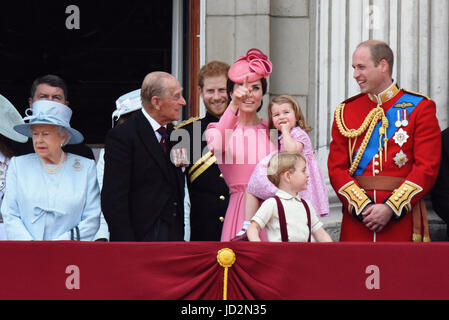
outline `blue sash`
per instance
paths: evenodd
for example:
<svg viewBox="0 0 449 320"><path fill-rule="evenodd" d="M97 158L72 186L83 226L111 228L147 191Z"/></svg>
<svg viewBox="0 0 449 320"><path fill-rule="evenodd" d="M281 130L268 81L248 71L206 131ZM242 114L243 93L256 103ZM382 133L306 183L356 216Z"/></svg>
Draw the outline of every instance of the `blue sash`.
<svg viewBox="0 0 449 320"><path fill-rule="evenodd" d="M424 98L420 96L412 95L414 94L405 93L395 104L394 106L389 109L385 115L388 120L389 124L387 130L387 139L389 140L395 133L399 129L395 125L397 118L397 110L401 110L405 109L407 110L408 118L415 108ZM364 153L356 170L353 176L361 176L365 170L367 166L371 161L374 155L378 153L379 145L379 129L381 126L381 121L376 125L376 126L368 143ZM405 107L396 107L396 105L403 103L411 103L413 106ZM383 138L381 142L383 148L384 144ZM354 160L359 150L359 148L354 156Z"/></svg>

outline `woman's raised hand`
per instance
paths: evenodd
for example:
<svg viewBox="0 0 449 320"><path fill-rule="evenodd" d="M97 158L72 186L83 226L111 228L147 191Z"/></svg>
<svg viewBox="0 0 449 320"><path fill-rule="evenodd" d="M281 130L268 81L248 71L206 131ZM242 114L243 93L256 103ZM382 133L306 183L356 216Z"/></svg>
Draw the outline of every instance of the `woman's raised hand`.
<svg viewBox="0 0 449 320"><path fill-rule="evenodd" d="M252 92L252 88L248 86L248 76L246 76L243 85L240 85L234 88L232 95L232 99L231 103L234 114L235 114L242 104L251 96Z"/></svg>

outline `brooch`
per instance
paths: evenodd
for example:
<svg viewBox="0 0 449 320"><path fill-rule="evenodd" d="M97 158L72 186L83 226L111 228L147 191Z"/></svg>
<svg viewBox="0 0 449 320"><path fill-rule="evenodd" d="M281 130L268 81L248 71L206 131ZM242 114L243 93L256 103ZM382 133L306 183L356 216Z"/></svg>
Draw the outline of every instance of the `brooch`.
<svg viewBox="0 0 449 320"><path fill-rule="evenodd" d="M73 168L77 171L78 171L82 168L81 167L80 159L76 158L74 164L73 163Z"/></svg>
<svg viewBox="0 0 449 320"><path fill-rule="evenodd" d="M405 108L414 106L414 104L409 102L404 102L397 104L392 107L396 108Z"/></svg>
<svg viewBox="0 0 449 320"><path fill-rule="evenodd" d="M400 168L405 165L408 161L408 159L405 153L401 150L395 156L393 160L394 160L396 165Z"/></svg>
<svg viewBox="0 0 449 320"><path fill-rule="evenodd" d="M401 148L405 142L406 143L409 137L406 131L401 128L395 133L395 134L393 138L396 144L398 144Z"/></svg>

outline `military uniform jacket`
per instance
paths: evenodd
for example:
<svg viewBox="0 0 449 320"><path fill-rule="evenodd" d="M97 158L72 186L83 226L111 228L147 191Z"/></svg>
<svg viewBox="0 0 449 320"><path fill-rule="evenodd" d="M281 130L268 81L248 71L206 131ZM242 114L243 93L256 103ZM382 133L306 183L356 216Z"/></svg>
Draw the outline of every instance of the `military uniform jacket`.
<svg viewBox="0 0 449 320"><path fill-rule="evenodd" d="M178 126L178 130L183 129L187 131L190 137L189 150L189 165L186 169L187 177L187 181L191 204L190 217L191 235L190 240L195 241L219 241L221 237L222 226L229 200L229 191L226 183L213 155L207 147L207 143L203 135L209 123L218 121L219 119L207 112L205 118L199 119L189 120Z"/></svg>
<svg viewBox="0 0 449 320"><path fill-rule="evenodd" d="M340 240L357 241L412 241L412 225L411 210L431 189L437 176L440 162L441 144L440 130L436 116L436 107L434 102L426 97L400 89L394 84L380 95L361 94L345 101L337 109L334 118L328 163L330 181L343 205L343 217ZM362 210L372 203L386 203L393 211L393 216L388 225L380 232L375 234L362 223ZM364 139L370 130L369 117L379 110L379 119L374 121L375 126L369 139ZM359 181L363 179L374 182L374 187L362 189ZM349 138L343 134L350 135L359 129L364 132L356 138ZM383 182L391 183L391 179L398 185L393 189L382 186ZM357 160L360 149L365 149L361 157ZM356 166L350 167L356 161Z"/></svg>

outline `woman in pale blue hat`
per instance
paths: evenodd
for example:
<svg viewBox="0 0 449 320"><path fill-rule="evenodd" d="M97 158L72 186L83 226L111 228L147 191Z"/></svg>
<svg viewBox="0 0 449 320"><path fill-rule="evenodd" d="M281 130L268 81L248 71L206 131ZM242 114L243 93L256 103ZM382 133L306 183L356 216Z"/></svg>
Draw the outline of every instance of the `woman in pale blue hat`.
<svg viewBox="0 0 449 320"><path fill-rule="evenodd" d="M24 122L19 113L15 108L4 96L0 95L0 172L0 207L2 202L6 186L6 173L10 160L15 154L13 141L23 143L27 141L26 137L16 132L13 128L16 125L23 124ZM0 214L0 240L7 240L6 234L1 213Z"/></svg>
<svg viewBox="0 0 449 320"><path fill-rule="evenodd" d="M63 151L62 146L69 144L75 144L83 141L83 137L80 132L70 127L71 109L65 105L54 101L40 100L33 103L32 108L26 111L28 123L14 126L14 130L23 135L32 138L35 153L12 158L10 162L6 181L7 187L1 208L8 240L92 240L99 227L101 210L100 203L100 194L96 176L95 161Z"/></svg>

